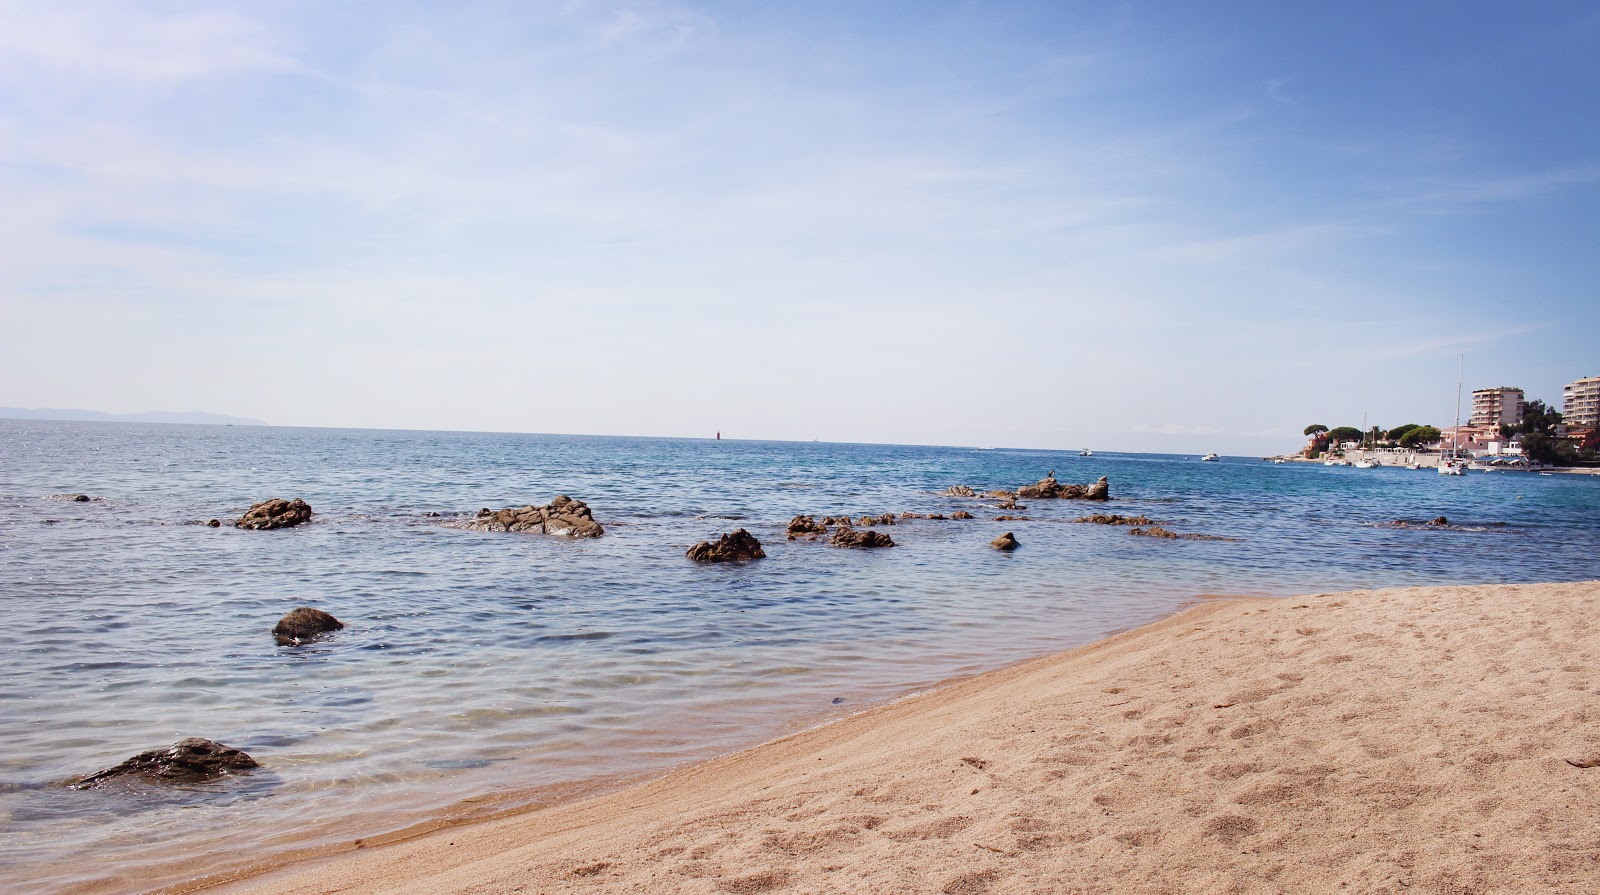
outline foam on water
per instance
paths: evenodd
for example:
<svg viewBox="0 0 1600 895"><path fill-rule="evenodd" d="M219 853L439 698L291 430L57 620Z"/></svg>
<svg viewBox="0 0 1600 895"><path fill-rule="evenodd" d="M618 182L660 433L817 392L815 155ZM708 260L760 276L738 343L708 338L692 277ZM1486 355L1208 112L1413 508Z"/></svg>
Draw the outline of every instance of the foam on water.
<svg viewBox="0 0 1600 895"><path fill-rule="evenodd" d="M0 872L15 891L135 891L269 857L550 798L587 783L629 779L740 746L954 676L1075 645L1157 618L1201 593L1289 594L1361 587L1600 578L1600 478L1502 473L1448 477L1397 469L1360 470L1146 455L623 438L0 421L0 818ZM1238 542L1132 539L1122 527L1063 524L1098 507L1034 500L1024 522L991 522L985 502L937 496L949 484L1015 488L1053 468L1064 482L1111 477L1114 513L1150 515L1170 529L1243 538ZM191 735L247 749L265 768L250 777L158 793L140 787L74 792L63 781ZM592 542L453 529L449 518L481 508L546 502L562 492L587 501L608 534ZM782 537L790 515L949 511L971 508L977 521L914 521L888 529L900 547L853 552ZM311 525L274 533L185 524L236 515L269 496L304 497L318 513ZM268 633L279 615L300 604L329 610L349 626L323 643L280 648ZM701 567L682 557L687 546L741 525L763 540L766 561ZM988 540L1010 529L1024 545L1012 555L987 549ZM1390 524L1445 515L1451 528ZM104 498L85 503L47 499L66 492Z"/></svg>

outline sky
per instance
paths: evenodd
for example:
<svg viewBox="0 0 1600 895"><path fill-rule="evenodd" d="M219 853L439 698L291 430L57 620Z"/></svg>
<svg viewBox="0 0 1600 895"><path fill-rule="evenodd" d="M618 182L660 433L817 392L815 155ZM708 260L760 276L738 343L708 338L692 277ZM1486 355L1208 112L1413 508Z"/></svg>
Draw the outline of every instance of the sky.
<svg viewBox="0 0 1600 895"><path fill-rule="evenodd" d="M1600 372L1600 15L1595 3L1098 3L118 2L0 0L0 406L213 411L293 425L843 441L1262 455L1297 449L1305 425L1451 423L1461 356L1467 388L1509 385L1558 404L1563 383Z"/></svg>

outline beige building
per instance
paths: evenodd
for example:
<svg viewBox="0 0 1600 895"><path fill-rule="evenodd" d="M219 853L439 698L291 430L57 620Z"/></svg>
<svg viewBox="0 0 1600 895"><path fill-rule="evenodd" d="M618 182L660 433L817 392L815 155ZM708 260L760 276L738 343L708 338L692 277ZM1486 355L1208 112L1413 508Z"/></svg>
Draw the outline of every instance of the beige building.
<svg viewBox="0 0 1600 895"><path fill-rule="evenodd" d="M1523 421L1525 406L1524 392L1521 388L1508 387L1491 388L1474 390L1472 394L1472 414L1469 425L1485 427L1497 427L1503 425L1515 426Z"/></svg>
<svg viewBox="0 0 1600 895"><path fill-rule="evenodd" d="M1600 426L1600 376L1580 378L1563 389L1563 423L1569 426L1591 427Z"/></svg>

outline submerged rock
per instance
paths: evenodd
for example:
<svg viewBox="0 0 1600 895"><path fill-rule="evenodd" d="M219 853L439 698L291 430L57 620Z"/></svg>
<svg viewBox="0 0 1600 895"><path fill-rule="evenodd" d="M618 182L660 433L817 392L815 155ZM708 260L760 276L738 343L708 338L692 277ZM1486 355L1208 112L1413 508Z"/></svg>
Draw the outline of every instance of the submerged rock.
<svg viewBox="0 0 1600 895"><path fill-rule="evenodd" d="M217 528L221 527L222 522L218 519L214 518L206 522L205 525L212 528Z"/></svg>
<svg viewBox="0 0 1600 895"><path fill-rule="evenodd" d="M589 507L582 501L561 494L545 507L528 506L495 510L481 509L476 518L461 526L473 530L504 532L535 532L579 538L594 538L604 535L604 528L593 519Z"/></svg>
<svg viewBox="0 0 1600 895"><path fill-rule="evenodd" d="M976 496L976 492L971 487L964 485L956 485L950 487L943 492L943 496L972 498Z"/></svg>
<svg viewBox="0 0 1600 895"><path fill-rule="evenodd" d="M312 508L301 499L285 500L278 497L253 504L243 516L235 522L235 526L242 529L257 530L272 530L296 526L309 521L313 514Z"/></svg>
<svg viewBox="0 0 1600 895"><path fill-rule="evenodd" d="M1151 526L1147 528L1133 528L1128 531L1129 535L1148 537L1160 539L1211 541L1239 541L1239 538L1189 533L1176 533L1158 526Z"/></svg>
<svg viewBox="0 0 1600 895"><path fill-rule="evenodd" d="M711 563L765 558L765 554L758 540L744 529L741 528L720 536L716 542L701 541L690 548L685 554L691 561Z"/></svg>
<svg viewBox="0 0 1600 895"><path fill-rule="evenodd" d="M1069 484L1062 484L1055 480L1053 471L1035 484L1021 487L1017 492L1017 499L1076 499L1103 501L1109 498L1109 486L1107 478L1103 476L1094 483L1085 485Z"/></svg>
<svg viewBox="0 0 1600 895"><path fill-rule="evenodd" d="M1080 523L1121 526L1146 526L1157 525L1156 521L1142 515L1134 516L1096 514L1078 518L1072 522Z"/></svg>
<svg viewBox="0 0 1600 895"><path fill-rule="evenodd" d="M310 641L323 634L343 629L345 625L327 612L309 607L299 607L288 613L280 619L272 632L280 645L296 645Z"/></svg>
<svg viewBox="0 0 1600 895"><path fill-rule="evenodd" d="M832 546L843 548L883 548L897 546L888 535L869 529L859 531L848 528L840 528L834 535L830 542Z"/></svg>
<svg viewBox="0 0 1600 895"><path fill-rule="evenodd" d="M864 527L870 527L876 525L895 525L897 520L893 513L887 513L879 517L869 516L863 516L858 519L855 524Z"/></svg>
<svg viewBox="0 0 1600 895"><path fill-rule="evenodd" d="M951 519L958 520L969 520L974 518L973 514L965 510L957 510L951 514Z"/></svg>
<svg viewBox="0 0 1600 895"><path fill-rule="evenodd" d="M1012 532L1005 532L990 542L990 546L994 549L1002 551L1011 551L1016 549L1020 545Z"/></svg>
<svg viewBox="0 0 1600 895"><path fill-rule="evenodd" d="M1010 515L1001 515L993 517L993 521L1032 521L1028 518L1030 517Z"/></svg>
<svg viewBox="0 0 1600 895"><path fill-rule="evenodd" d="M1429 522L1430 525L1437 526L1447 526L1450 524L1448 518L1442 515L1435 518Z"/></svg>
<svg viewBox="0 0 1600 895"><path fill-rule="evenodd" d="M259 767L258 763L243 751L201 738L187 738L165 749L152 750L138 754L116 766L93 773L70 784L73 788L80 789L93 787L114 779L133 776L152 782L167 783L198 782Z"/></svg>

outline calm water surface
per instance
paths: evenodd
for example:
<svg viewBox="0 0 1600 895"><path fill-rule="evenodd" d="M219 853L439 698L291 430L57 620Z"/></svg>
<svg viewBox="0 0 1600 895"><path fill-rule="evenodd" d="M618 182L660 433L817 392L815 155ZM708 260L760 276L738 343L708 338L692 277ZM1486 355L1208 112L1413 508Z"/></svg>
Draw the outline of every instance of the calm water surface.
<svg viewBox="0 0 1600 895"><path fill-rule="evenodd" d="M141 891L275 857L438 820L547 801L580 785L628 779L741 746L948 678L1071 646L1158 618L1203 593L1289 594L1382 586L1600 578L1600 477L1506 473L1444 477L1425 471L1264 464L1258 460L951 448L486 434L0 421L0 882L15 892ZM1065 482L1110 477L1114 512L1154 516L1175 530L1235 536L1241 541L1150 541L1116 528L1062 523L1099 507L1035 500L1025 522L994 522L985 503L937 496L950 484L1015 488L1052 470ZM65 789L62 782L191 735L247 749L265 768L250 777L174 791ZM440 524L456 513L548 501L559 493L587 500L608 534L590 541L457 530ZM897 549L854 552L783 539L791 515L961 510L977 521L916 521L890 528ZM303 496L317 511L311 525L275 533L193 525L238 516L254 500ZM268 633L279 615L300 604L324 608L349 625L325 643L279 648ZM690 544L742 525L764 542L767 560L702 568L682 557ZM1452 530L1398 529L1383 523L1446 515ZM985 545L1009 529L1025 546L1003 555ZM89 504L50 498L74 491L96 496Z"/></svg>

